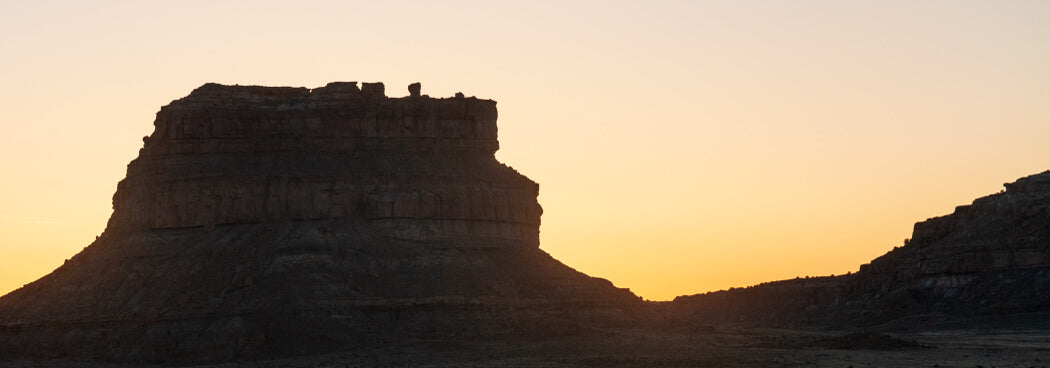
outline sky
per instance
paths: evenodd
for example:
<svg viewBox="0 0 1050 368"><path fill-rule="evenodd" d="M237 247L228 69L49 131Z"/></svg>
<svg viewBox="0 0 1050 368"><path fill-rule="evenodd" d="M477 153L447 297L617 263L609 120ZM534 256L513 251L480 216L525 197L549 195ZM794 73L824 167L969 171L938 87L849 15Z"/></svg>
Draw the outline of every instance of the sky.
<svg viewBox="0 0 1050 368"><path fill-rule="evenodd" d="M803 276L843 274L903 243L915 222L952 212L954 207L1002 190L1002 184L1050 168L1050 1L525 1L296 1L0 1L0 295L47 274L82 249L104 230L116 185L152 128L156 111L204 83L320 87L332 81L385 82L388 96L405 96L408 83L421 82L424 94L444 98L457 92L498 101L500 149L497 158L540 184L541 248L568 265L653 300Z"/></svg>

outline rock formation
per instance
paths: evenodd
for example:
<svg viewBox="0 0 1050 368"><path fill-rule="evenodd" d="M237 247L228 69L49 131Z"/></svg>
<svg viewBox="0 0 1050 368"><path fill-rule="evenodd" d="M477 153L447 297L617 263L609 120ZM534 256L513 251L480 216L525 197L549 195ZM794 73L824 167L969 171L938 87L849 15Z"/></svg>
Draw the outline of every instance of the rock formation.
<svg viewBox="0 0 1050 368"><path fill-rule="evenodd" d="M537 201L538 185L493 158L497 149L496 102L457 95L439 100L422 95L418 82L409 86L409 97L387 98L382 83L333 83L317 89L205 85L159 110L154 129L113 195L114 211L102 236L49 275L0 298L0 359L54 357L127 362L216 362L361 348L403 338L443 339L522 338L578 333L595 327L644 326L661 329L724 323L856 327L921 316L980 317L1050 312L1050 171L1007 184L1004 192L979 199L952 214L916 224L912 240L849 275L779 281L741 289L681 297L670 303L645 303L630 292L566 267L538 248L541 209Z"/></svg>
<svg viewBox="0 0 1050 368"><path fill-rule="evenodd" d="M967 318L1050 313L1050 170L1005 184L1005 191L975 200L971 205L960 206L950 215L929 219L915 225L912 238L905 244L861 267L859 272L848 275L779 281L746 288L676 298L672 306L679 318L709 323L732 322L736 323L792 325L861 326L905 319Z"/></svg>
<svg viewBox="0 0 1050 368"><path fill-rule="evenodd" d="M324 351L408 336L465 338L551 335L616 323L637 312L642 300L605 280L588 277L556 261L537 247L541 210L537 201L538 185L493 158L498 148L495 101L461 97L438 99L420 96L418 83L410 87L410 97L386 98L383 84L349 82L314 89L205 85L159 110L154 129L113 195L114 211L102 236L52 273L0 299L0 356L75 357L122 361L216 361Z"/></svg>

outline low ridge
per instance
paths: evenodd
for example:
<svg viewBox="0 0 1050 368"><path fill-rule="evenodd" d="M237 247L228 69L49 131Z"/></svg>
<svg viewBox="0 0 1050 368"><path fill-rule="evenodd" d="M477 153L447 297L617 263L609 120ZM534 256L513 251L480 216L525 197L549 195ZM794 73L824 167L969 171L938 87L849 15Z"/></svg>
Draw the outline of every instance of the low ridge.
<svg viewBox="0 0 1050 368"><path fill-rule="evenodd" d="M1005 191L974 200L972 204L957 207L952 214L915 223L912 239L860 268L858 272L847 275L778 281L751 287L675 298L673 305L678 317L704 323L734 323L844 327L866 326L915 318L926 320L963 319L1050 312L1050 225L1050 170L1005 184Z"/></svg>

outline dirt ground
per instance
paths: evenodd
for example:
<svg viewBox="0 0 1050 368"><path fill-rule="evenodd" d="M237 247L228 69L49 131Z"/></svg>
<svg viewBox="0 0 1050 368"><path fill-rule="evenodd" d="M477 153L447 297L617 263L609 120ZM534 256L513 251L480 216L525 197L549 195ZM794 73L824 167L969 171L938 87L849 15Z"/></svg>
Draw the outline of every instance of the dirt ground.
<svg viewBox="0 0 1050 368"><path fill-rule="evenodd" d="M642 330L609 330L581 336L531 341L471 342L421 341L399 342L354 351L286 359L198 366L220 368L263 367L340 368L349 367L970 367L1050 367L1050 331L979 331L949 330L933 332L895 333L804 331L768 329L724 329L710 331L673 333ZM126 366L67 361L21 362L0 362L0 368L28 367L37 368L65 367L84 368L113 368Z"/></svg>

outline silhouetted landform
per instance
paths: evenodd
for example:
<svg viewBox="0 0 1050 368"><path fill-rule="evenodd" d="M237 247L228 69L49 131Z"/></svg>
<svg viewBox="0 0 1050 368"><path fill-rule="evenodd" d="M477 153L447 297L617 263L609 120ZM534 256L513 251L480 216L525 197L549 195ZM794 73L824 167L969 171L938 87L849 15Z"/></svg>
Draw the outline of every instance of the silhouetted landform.
<svg viewBox="0 0 1050 368"><path fill-rule="evenodd" d="M916 223L911 240L867 264L862 265L857 273L839 276L803 278L766 283L750 287L675 298L671 308L676 318L702 324L736 323L756 325L801 326L817 326L840 328L886 324L902 328L927 326L934 322L980 318L1000 318L1021 326L1033 322L1049 328L1045 318L1050 311L1050 170L1005 184L1006 191L977 199L970 205L958 206L952 214Z"/></svg>
<svg viewBox="0 0 1050 368"><path fill-rule="evenodd" d="M589 277L562 264L537 248L541 209L536 200L539 185L493 158L498 147L496 101L462 97L438 99L420 95L420 84L409 85L410 97L387 98L382 84L348 82L312 89L206 84L159 110L154 129L113 195L114 211L102 236L51 274L0 298L0 356L38 358L58 357L131 362L210 362L312 353L360 347L406 337L469 339L564 335L633 320L644 304L637 296L602 279Z"/></svg>
<svg viewBox="0 0 1050 368"><path fill-rule="evenodd" d="M956 350L913 357L873 352L927 349L928 345L880 333L859 331L926 327L945 321L972 328L978 320L1050 327L1050 170L1006 185L1005 192L978 199L952 214L915 224L913 239L848 275L776 281L746 288L676 298L673 302L646 303L629 291L570 269L539 249L538 185L493 158L498 148L495 101L463 97L437 99L422 95L419 83L410 84L408 97L387 98L382 83L340 83L314 89L206 84L160 110L154 129L113 196L114 211L102 236L49 275L0 298L0 360L55 359L40 366L65 366L71 359L109 362L208 363L268 359L276 366L375 365L447 366L470 362L485 366L812 366L830 356L836 367L859 356L875 365L973 362L974 341L954 334L921 336ZM1013 363L1039 363L1045 349L1031 343L1044 335L1019 336L987 346L1010 353ZM793 327L797 329L755 329L751 327ZM493 351L516 358L502 361Z"/></svg>

